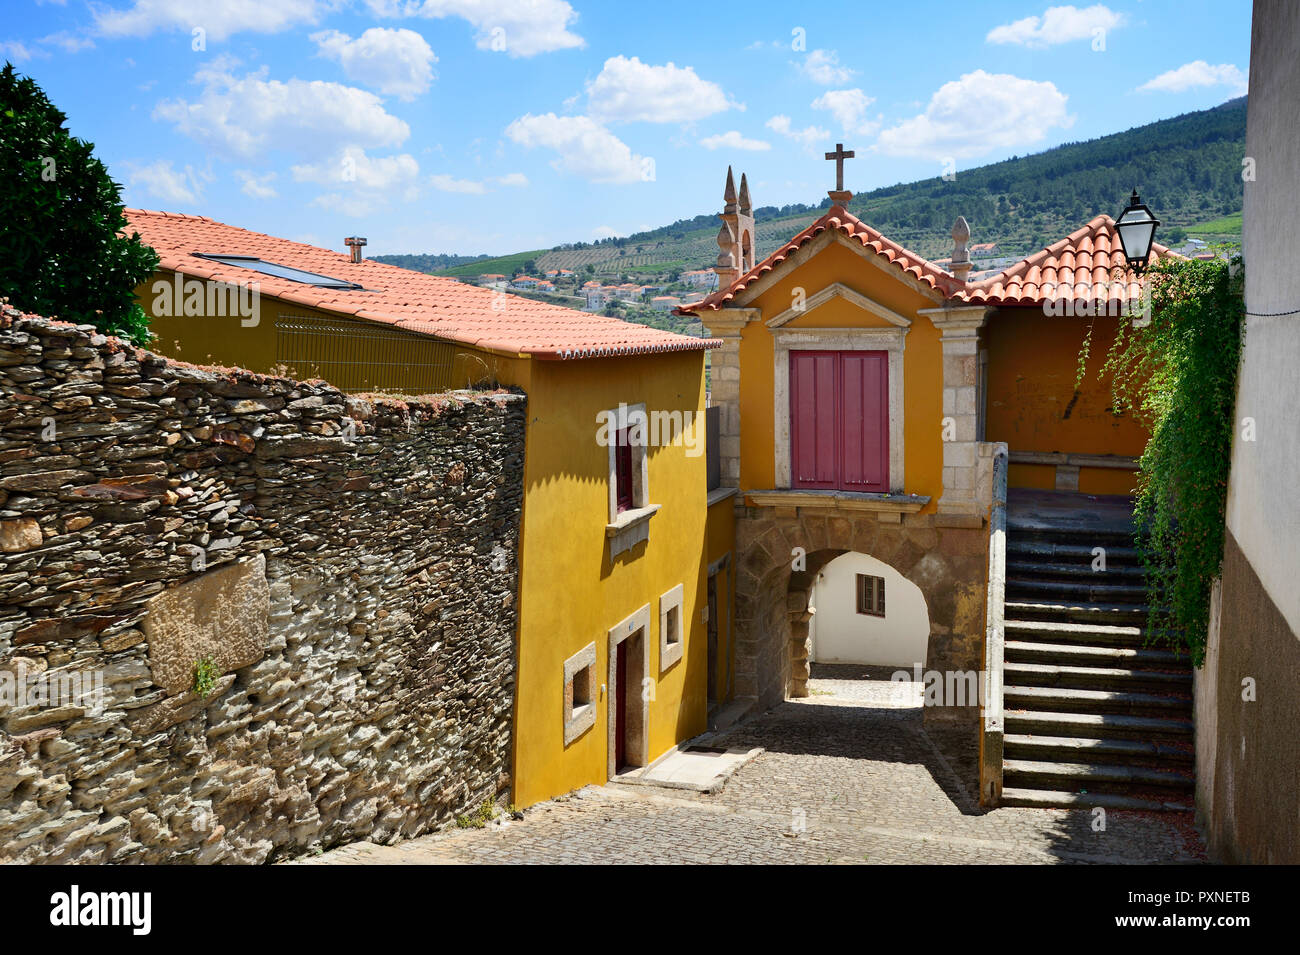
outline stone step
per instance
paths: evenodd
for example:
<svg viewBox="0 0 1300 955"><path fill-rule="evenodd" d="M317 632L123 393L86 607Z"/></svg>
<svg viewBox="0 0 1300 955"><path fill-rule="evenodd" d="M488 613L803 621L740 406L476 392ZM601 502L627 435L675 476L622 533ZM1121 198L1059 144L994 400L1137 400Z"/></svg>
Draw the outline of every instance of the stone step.
<svg viewBox="0 0 1300 955"><path fill-rule="evenodd" d="M1094 623L1110 623L1121 622L1131 624L1145 622L1148 616L1148 609L1144 604L1132 603L1094 603L1082 601L1035 599L1031 600L1006 600L1004 610L1005 616L1012 619L1051 620Z"/></svg>
<svg viewBox="0 0 1300 955"><path fill-rule="evenodd" d="M1008 705L1005 718L1005 732L1009 734L1062 737L1107 738L1177 740L1190 740L1193 732L1191 717L1135 715L1108 713L1077 713L1034 710L1012 709Z"/></svg>
<svg viewBox="0 0 1300 955"><path fill-rule="evenodd" d="M1070 687L1004 685L1003 692L1004 705L1009 708L1082 714L1125 714L1135 716L1190 715L1192 704L1191 695L1086 689Z"/></svg>
<svg viewBox="0 0 1300 955"><path fill-rule="evenodd" d="M1148 787L1164 787L1187 791L1194 787L1194 775L1186 768L1167 769L1127 764L1114 764L1014 759L1004 759L1004 779L1018 788L1046 789L1068 791L1087 791L1099 786Z"/></svg>
<svg viewBox="0 0 1300 955"><path fill-rule="evenodd" d="M1067 621L1052 621L1017 619L1008 610L1004 624L1005 639L1032 642L1038 641L1056 644L1077 644L1093 646L1123 646L1140 647L1143 643L1144 635L1141 626L1122 626L1106 623L1079 623Z"/></svg>
<svg viewBox="0 0 1300 955"><path fill-rule="evenodd" d="M1140 739L1035 736L1007 733L1004 737L1004 753L1006 759L1115 763L1156 764L1191 768L1194 760L1193 746L1188 742L1174 742Z"/></svg>
<svg viewBox="0 0 1300 955"><path fill-rule="evenodd" d="M1004 644L1005 659L1017 663L1046 663L1076 667L1116 664L1132 669L1180 670L1188 667L1187 657L1160 647L1121 646L1090 646L1078 643L1042 643L1035 641L1009 641Z"/></svg>
<svg viewBox="0 0 1300 955"><path fill-rule="evenodd" d="M1006 599L1034 601L1043 600L1068 603L1078 601L1090 604L1136 604L1146 610L1147 589L1145 583L1098 579L1053 580L1036 578L1009 577L1006 582Z"/></svg>
<svg viewBox="0 0 1300 955"><path fill-rule="evenodd" d="M1040 662L1024 662L1013 658L1009 654L1004 666L1004 683L1020 686L1059 687L1120 691L1131 690L1146 690L1190 694L1192 685L1191 670L1148 670L1117 667L1079 666Z"/></svg>
<svg viewBox="0 0 1300 955"><path fill-rule="evenodd" d="M1134 564L1117 564L1108 559L1105 571L1093 571L1091 558L1067 562L1048 559L1039 560L1031 557L1019 557L1013 560L1009 549L1006 565L1006 574L1009 579L1044 579L1056 577L1065 578L1084 577L1100 581L1117 578L1124 582L1144 580L1145 571L1142 566Z"/></svg>
<svg viewBox="0 0 1300 955"><path fill-rule="evenodd" d="M1009 530L1007 542L1007 560L1017 559L1057 561L1086 564L1091 570L1092 561L1098 556L1095 552L1096 546L1104 546L1107 569L1117 566L1128 566L1140 568L1142 564L1140 553L1132 544L1091 545L1086 543L1072 543L1048 539L1037 539L1016 537Z"/></svg>
<svg viewBox="0 0 1300 955"><path fill-rule="evenodd" d="M1020 541L1036 541L1061 545L1073 545L1091 549L1099 546L1107 549L1108 553L1112 547L1136 549L1134 530L1130 527L1117 526L1103 527L1070 527L1026 515L1008 515L1007 526L1008 539L1013 538Z"/></svg>
<svg viewBox="0 0 1300 955"><path fill-rule="evenodd" d="M1103 666L1116 665L1135 670L1169 670L1190 672L1188 658L1166 649L1136 646L1106 645L1057 644L1027 640L1007 640L1004 645L1005 658L1008 662L1052 664L1070 666Z"/></svg>
<svg viewBox="0 0 1300 955"><path fill-rule="evenodd" d="M1099 807L1114 810L1157 811L1190 811L1194 808L1190 800L1133 796L1117 793L1079 793L1032 789L1004 788L999 805L1013 807L1087 809Z"/></svg>

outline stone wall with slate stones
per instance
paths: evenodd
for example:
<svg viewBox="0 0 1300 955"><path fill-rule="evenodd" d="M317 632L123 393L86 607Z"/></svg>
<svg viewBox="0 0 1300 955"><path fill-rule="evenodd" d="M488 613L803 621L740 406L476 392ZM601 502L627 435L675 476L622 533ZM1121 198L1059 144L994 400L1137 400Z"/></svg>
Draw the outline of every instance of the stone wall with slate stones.
<svg viewBox="0 0 1300 955"><path fill-rule="evenodd" d="M525 398L508 392L463 392L405 402L351 398L326 385L180 365L79 327L32 318L0 305L0 862L265 862L356 839L390 842L429 831L509 790L516 619L516 553L522 498Z"/></svg>

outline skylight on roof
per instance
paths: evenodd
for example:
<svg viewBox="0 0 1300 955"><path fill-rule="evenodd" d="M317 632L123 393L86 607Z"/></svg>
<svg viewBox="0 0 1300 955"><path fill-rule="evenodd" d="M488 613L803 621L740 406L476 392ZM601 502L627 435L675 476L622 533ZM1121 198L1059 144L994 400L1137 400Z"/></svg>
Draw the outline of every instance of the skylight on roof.
<svg viewBox="0 0 1300 955"><path fill-rule="evenodd" d="M361 285L332 277L270 262L251 256L193 253L197 257L236 267L251 269L271 276L327 289L348 290L363 289Z"/></svg>

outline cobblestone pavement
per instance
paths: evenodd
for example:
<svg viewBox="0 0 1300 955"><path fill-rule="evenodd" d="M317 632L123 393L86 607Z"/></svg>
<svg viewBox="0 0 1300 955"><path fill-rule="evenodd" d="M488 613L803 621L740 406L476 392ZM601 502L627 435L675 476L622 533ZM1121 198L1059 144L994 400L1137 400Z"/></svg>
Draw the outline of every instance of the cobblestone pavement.
<svg viewBox="0 0 1300 955"><path fill-rule="evenodd" d="M1188 814L1107 812L1104 831L1094 831L1094 815L1088 810L979 809L975 797L973 739L960 731L924 728L914 686L890 683L866 668L816 667L806 700L790 701L727 732L710 744L764 748L765 752L739 770L716 795L616 784L586 789L530 808L521 820L507 820L479 830L454 830L386 847L360 842L302 861L320 864L625 863L1095 863L1183 863L1204 861L1204 847Z"/></svg>

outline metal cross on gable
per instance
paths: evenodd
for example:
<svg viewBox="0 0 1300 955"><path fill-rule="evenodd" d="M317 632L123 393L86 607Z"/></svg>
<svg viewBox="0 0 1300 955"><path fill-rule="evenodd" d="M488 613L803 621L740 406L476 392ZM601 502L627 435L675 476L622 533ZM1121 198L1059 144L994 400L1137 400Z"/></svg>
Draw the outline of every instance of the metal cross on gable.
<svg viewBox="0 0 1300 955"><path fill-rule="evenodd" d="M837 143L836 150L825 154L825 159L835 161L836 165L836 191L844 191L843 178L843 168L844 160L850 158L855 158L855 153L853 150L845 151L842 143Z"/></svg>

